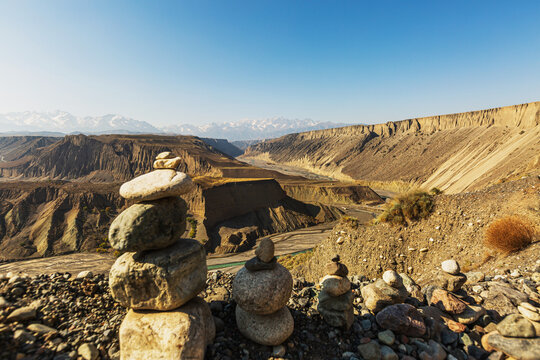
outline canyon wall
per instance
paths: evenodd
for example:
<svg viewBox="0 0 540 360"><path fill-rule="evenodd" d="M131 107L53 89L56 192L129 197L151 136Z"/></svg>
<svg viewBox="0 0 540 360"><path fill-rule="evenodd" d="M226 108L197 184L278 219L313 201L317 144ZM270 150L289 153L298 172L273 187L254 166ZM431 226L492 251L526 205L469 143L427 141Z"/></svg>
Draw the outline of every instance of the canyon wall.
<svg viewBox="0 0 540 360"><path fill-rule="evenodd" d="M451 193L478 188L514 176L536 171L540 166L540 102L454 114L411 119L374 125L361 125L287 135L277 139L268 140L249 147L239 159L255 158L274 163L301 167L315 173L341 180L409 181L422 184L426 187L438 187Z"/></svg>

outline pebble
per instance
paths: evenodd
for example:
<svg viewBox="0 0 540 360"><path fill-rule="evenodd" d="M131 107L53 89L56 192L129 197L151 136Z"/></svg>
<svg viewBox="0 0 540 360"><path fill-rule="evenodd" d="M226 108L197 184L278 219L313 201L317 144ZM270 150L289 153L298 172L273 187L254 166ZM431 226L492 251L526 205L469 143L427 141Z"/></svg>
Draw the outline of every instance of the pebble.
<svg viewBox="0 0 540 360"><path fill-rule="evenodd" d="M271 262L274 257L275 246L272 240L268 238L263 238L259 244L255 251L255 255L263 262Z"/></svg>
<svg viewBox="0 0 540 360"><path fill-rule="evenodd" d="M508 337L519 338L532 338L536 336L536 332L534 326L524 317L518 314L510 314L503 319L498 325L497 323L497 329L501 335Z"/></svg>
<svg viewBox="0 0 540 360"><path fill-rule="evenodd" d="M451 260L446 260L441 263L441 266L442 270L449 274L456 275L460 273L460 267L456 260L450 259Z"/></svg>
<svg viewBox="0 0 540 360"><path fill-rule="evenodd" d="M370 341L369 343L358 345L357 349L360 354L364 360L380 360L381 358L381 350L380 345L373 341Z"/></svg>
<svg viewBox="0 0 540 360"><path fill-rule="evenodd" d="M281 345L276 345L278 346L274 346L272 350L272 355L275 357L282 357L286 354L286 350L285 346Z"/></svg>
<svg viewBox="0 0 540 360"><path fill-rule="evenodd" d="M93 277L93 275L92 271L88 271L82 271L77 274L76 279L79 280L80 280Z"/></svg>
<svg viewBox="0 0 540 360"><path fill-rule="evenodd" d="M339 296L344 294L351 289L351 284L349 280L345 277L333 275L327 275L321 279L320 283L321 289L325 290L329 294L333 296Z"/></svg>
<svg viewBox="0 0 540 360"><path fill-rule="evenodd" d="M388 346L381 346L380 352L381 354L381 360L398 360L399 358L398 356L393 349Z"/></svg>
<svg viewBox="0 0 540 360"><path fill-rule="evenodd" d="M386 345L393 345L395 341L395 337L394 333L390 330L385 330L378 333L377 336L380 342Z"/></svg>
<svg viewBox="0 0 540 360"><path fill-rule="evenodd" d="M28 306L26 307L22 307L15 310L8 315L7 320L10 321L25 321L33 319L36 317L36 310L33 308Z"/></svg>
<svg viewBox="0 0 540 360"><path fill-rule="evenodd" d="M82 343L84 344L80 345L77 351L78 355L82 357L85 360L95 360L97 359L99 355L99 351L97 349L94 344L88 343Z"/></svg>
<svg viewBox="0 0 540 360"><path fill-rule="evenodd" d="M517 308L520 313L526 318L532 321L539 322L540 322L540 309L535 307L532 305L528 303L522 302Z"/></svg>
<svg viewBox="0 0 540 360"><path fill-rule="evenodd" d="M389 270L385 271L382 277L385 282L389 285L393 287L396 287L403 286L403 281L401 277L396 271L392 270Z"/></svg>

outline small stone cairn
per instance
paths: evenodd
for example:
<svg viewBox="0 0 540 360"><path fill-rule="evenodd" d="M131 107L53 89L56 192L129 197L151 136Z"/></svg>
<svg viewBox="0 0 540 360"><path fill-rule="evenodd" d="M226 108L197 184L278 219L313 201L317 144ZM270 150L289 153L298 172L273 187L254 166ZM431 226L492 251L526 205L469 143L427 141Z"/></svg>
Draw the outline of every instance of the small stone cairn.
<svg viewBox="0 0 540 360"><path fill-rule="evenodd" d="M317 309L323 318L329 325L346 329L350 328L354 321L353 305L354 295L351 289L351 283L347 277L348 273L348 269L344 264L340 262L340 258L338 254L326 266L328 274L320 280L321 291L318 296L318 304Z"/></svg>
<svg viewBox="0 0 540 360"><path fill-rule="evenodd" d="M461 272L460 266L456 260L451 259L441 262L442 273L441 271L437 280L437 285L446 290L452 292L456 292L460 290L467 280L467 276Z"/></svg>
<svg viewBox="0 0 540 360"><path fill-rule="evenodd" d="M393 270L387 270L383 275L382 279L375 280L375 282L365 286L361 289L361 293L364 300L365 305L371 312L375 313L380 311L390 305L403 303L409 295L409 293L404 285L402 277L398 273Z"/></svg>
<svg viewBox="0 0 540 360"><path fill-rule="evenodd" d="M236 309L236 321L238 328L243 335L253 341L262 345L275 346L281 344L292 334L294 327L294 321L286 305L291 295L293 283L291 275L287 269L278 263L274 253L274 244L271 239L265 238L260 243L255 252L256 256L246 262L245 266L238 271L233 283L232 295L237 304Z"/></svg>
<svg viewBox="0 0 540 360"><path fill-rule="evenodd" d="M155 170L123 184L120 189L121 196L135 203L120 214L111 224L109 238L112 248L126 252L119 257L110 270L109 283L113 297L123 306L130 309L120 327L119 333L121 360L173 359L203 359L207 345L215 338L215 325L208 305L198 295L206 286L207 271L205 250L197 240L180 238L186 229L187 205L179 196L193 190L193 184L189 176L176 170L181 160L166 151L158 155L153 165Z"/></svg>

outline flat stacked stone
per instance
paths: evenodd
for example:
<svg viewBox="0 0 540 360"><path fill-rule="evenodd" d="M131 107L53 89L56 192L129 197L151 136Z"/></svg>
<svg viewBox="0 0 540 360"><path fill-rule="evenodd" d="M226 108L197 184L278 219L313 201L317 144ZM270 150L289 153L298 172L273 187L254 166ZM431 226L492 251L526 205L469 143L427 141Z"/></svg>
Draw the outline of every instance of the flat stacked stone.
<svg viewBox="0 0 540 360"><path fill-rule="evenodd" d="M244 267L239 270L234 280L232 294L237 304L236 311L236 320L238 328L244 336L257 343L264 345L273 346L281 344L292 334L294 327L294 321L286 305L291 295L293 283L291 275L287 269L277 263L274 253L274 244L271 239L265 238L260 243L255 252L256 256L247 262Z"/></svg>
<svg viewBox="0 0 540 360"><path fill-rule="evenodd" d="M123 184L120 189L121 196L135 203L121 213L113 222L109 231L109 241L114 249L124 251L111 268L109 282L112 295L121 305L130 309L121 325L119 332L121 359L203 359L207 345L215 338L215 325L208 304L196 296L205 288L207 275L206 254L202 245L197 240L180 238L186 229L187 205L179 196L193 190L193 184L189 176L175 170L182 160L166 152L158 155L154 164L155 170Z"/></svg>
<svg viewBox="0 0 540 360"><path fill-rule="evenodd" d="M352 326L354 320L353 305L354 295L351 290L351 284L347 277L348 273L347 267L341 263L339 255L337 255L333 258L331 263L327 264L327 275L320 280L321 291L318 297L318 304L317 309L325 321L331 326L348 329Z"/></svg>
<svg viewBox="0 0 540 360"><path fill-rule="evenodd" d="M403 280L399 274L392 270L388 270L383 274L383 278L377 280L373 283L365 286L361 289L361 294L364 299L364 303L367 308L374 313L378 312L390 305L403 303L409 294L403 283Z"/></svg>
<svg viewBox="0 0 540 360"><path fill-rule="evenodd" d="M460 267L457 261L452 259L442 261L441 266L442 270L436 280L436 285L448 291L452 292L456 292L460 290L467 280L467 276L461 272Z"/></svg>

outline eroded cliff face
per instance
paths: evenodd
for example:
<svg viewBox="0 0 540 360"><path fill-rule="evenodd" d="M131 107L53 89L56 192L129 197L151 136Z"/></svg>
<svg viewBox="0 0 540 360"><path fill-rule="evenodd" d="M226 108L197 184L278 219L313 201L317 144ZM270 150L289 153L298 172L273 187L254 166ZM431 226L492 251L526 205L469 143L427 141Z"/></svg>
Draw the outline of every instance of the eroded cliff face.
<svg viewBox="0 0 540 360"><path fill-rule="evenodd" d="M540 167L540 102L477 111L413 119L374 125L362 125L294 134L256 144L248 148L240 158L257 158L272 162L301 167L316 173L342 180L415 181L429 187L438 187L452 193L482 187L503 178L533 171Z"/></svg>
<svg viewBox="0 0 540 360"><path fill-rule="evenodd" d="M289 181L285 182L280 182L287 195L297 200L310 203L314 202L326 204L351 204L355 205L362 204L367 204L374 205L383 204L384 200L374 191L370 187L360 185L335 182L317 181L304 182L294 181Z"/></svg>
<svg viewBox="0 0 540 360"><path fill-rule="evenodd" d="M0 182L0 260L7 260L58 255L73 252L94 251L98 248L108 248L108 230L115 217L129 205L118 193L120 183L102 183L96 184L60 181L18 182ZM289 198L275 180L237 180L229 179L227 183L215 186L203 186L196 183L196 189L183 197L189 205L188 216L197 220L196 238L204 243L209 252L234 252L246 250L252 247L258 237L279 232L285 232L336 219L341 215L340 211L330 206L308 204ZM189 225L184 237L188 237L191 230Z"/></svg>
<svg viewBox="0 0 540 360"><path fill-rule="evenodd" d="M125 181L149 171L156 155L164 151L171 151L181 157L183 161L178 170L194 175L222 175L220 168L246 167L246 165L233 159L208 145L199 138L188 136L123 135L105 135L99 136L69 135L47 146L30 148L24 155L14 159L6 159L0 163L0 177L9 178L18 178L113 182L118 181Z"/></svg>
<svg viewBox="0 0 540 360"><path fill-rule="evenodd" d="M81 184L68 184L60 182L34 183L21 183L2 183L0 189L0 260L17 259L32 257L50 256L64 253L94 249L100 244L106 241L108 232L108 226L117 214L124 206L125 202L118 194L118 186L111 186L103 187L95 185Z"/></svg>
<svg viewBox="0 0 540 360"><path fill-rule="evenodd" d="M338 208L321 204L308 204L289 197L281 187L278 182L272 179L252 180L230 180L226 183L215 185L202 184L195 179L197 187L188 201L193 215L198 221L197 239L204 241L207 250L211 252L224 253L244 251L253 247L257 238L271 234L291 231L313 225L338 219L342 213Z"/></svg>

